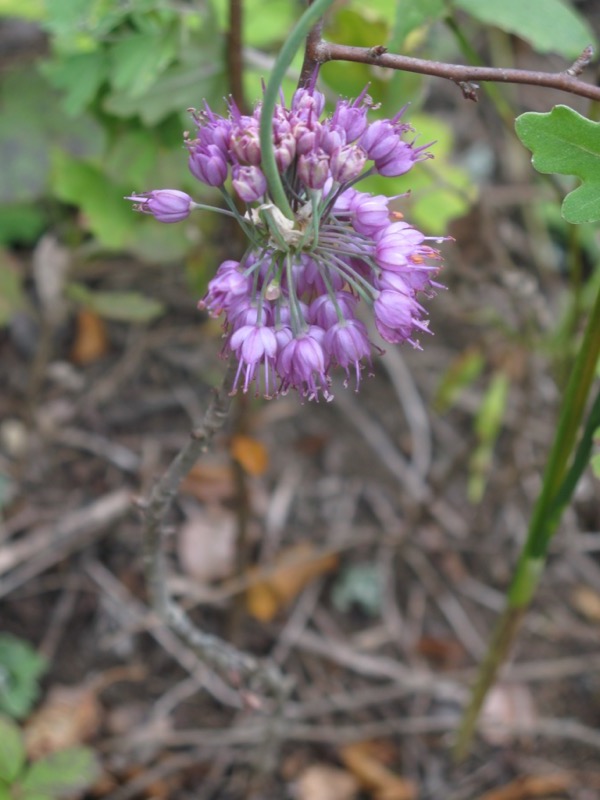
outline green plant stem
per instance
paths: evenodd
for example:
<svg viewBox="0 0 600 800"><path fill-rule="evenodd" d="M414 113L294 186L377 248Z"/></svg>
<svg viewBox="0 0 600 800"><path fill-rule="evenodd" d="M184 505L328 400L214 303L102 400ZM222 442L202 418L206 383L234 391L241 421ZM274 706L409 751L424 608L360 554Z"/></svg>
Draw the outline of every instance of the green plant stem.
<svg viewBox="0 0 600 800"><path fill-rule="evenodd" d="M274 145L272 131L272 122L275 108L284 76L293 59L296 52L311 29L319 20L334 0L314 0L291 31L276 60L268 83L266 87L261 114L260 129L261 165L266 178L271 198L280 211L290 219L295 218L284 190L275 159Z"/></svg>
<svg viewBox="0 0 600 800"><path fill-rule="evenodd" d="M509 652L527 608L536 589L544 567L549 544L557 528L563 511L574 491L578 480L588 461L594 432L600 420L600 394L596 399L590 411L577 451L573 457L577 434L582 422L600 353L600 293L599 289L565 393L556 434L544 474L542 488L531 517L527 536L507 596L507 605L498 623L478 673L471 697L458 730L454 751L455 759L462 760L468 752L484 700Z"/></svg>

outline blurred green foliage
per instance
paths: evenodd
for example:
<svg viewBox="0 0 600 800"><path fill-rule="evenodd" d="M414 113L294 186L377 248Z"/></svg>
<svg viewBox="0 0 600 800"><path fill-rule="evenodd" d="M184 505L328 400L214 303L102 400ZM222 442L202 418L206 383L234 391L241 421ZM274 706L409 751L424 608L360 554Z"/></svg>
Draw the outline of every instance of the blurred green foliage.
<svg viewBox="0 0 600 800"><path fill-rule="evenodd" d="M99 775L99 767L93 751L85 747L75 747L53 753L28 764L22 732L18 726L10 719L0 716L0 800L53 800L61 797L78 795L95 781Z"/></svg>
<svg viewBox="0 0 600 800"><path fill-rule="evenodd" d="M39 680L47 668L46 660L39 655L34 648L25 641L9 634L0 634L0 712L19 719L27 715L37 698L39 689L38 684Z"/></svg>

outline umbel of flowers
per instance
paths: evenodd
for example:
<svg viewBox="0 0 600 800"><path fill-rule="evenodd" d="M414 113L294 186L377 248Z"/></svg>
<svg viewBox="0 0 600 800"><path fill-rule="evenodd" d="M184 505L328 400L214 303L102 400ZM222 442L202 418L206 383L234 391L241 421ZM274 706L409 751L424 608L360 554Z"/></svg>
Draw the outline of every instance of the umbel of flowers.
<svg viewBox="0 0 600 800"><path fill-rule="evenodd" d="M278 209L270 195L262 161L259 134L261 103L257 104L251 116L244 115L230 102L228 117L219 116L208 109L194 113L197 138L186 140L190 171L202 183L221 189L230 213L237 218L249 242L241 261L227 260L219 266L199 307L215 317L224 315L225 355L233 354L239 363L232 391L252 389L268 398L296 389L304 399L331 399L331 369L339 365L358 388L365 364L370 365L373 346L357 310L361 300L371 307L378 333L389 343L407 342L418 348L418 332L429 332L419 294L431 296L438 285L434 280L439 268L439 255L424 235L387 207L390 197L358 191L355 184L368 175L399 176L409 171L414 163L430 156L408 138L411 127L401 121L402 111L392 119L367 120L371 100L364 91L355 101L339 100L332 114L323 118L324 96L314 88L296 90L289 108L277 104L272 124L275 160L289 206ZM137 209L163 222L183 221L194 208L205 208L181 190L163 189L129 197ZM237 211L231 191L245 204L245 213Z"/></svg>

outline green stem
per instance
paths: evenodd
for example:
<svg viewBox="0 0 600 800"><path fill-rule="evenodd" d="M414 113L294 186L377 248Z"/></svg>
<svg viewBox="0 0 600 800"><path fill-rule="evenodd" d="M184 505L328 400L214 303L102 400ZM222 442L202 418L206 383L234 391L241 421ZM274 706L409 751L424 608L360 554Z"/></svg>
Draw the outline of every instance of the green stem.
<svg viewBox="0 0 600 800"><path fill-rule="evenodd" d="M544 473L542 489L532 513L527 536L507 596L507 605L497 625L482 663L458 732L454 750L455 760L461 760L467 754L484 700L509 652L527 608L536 589L544 567L549 544L558 526L562 514L589 459L594 432L600 421L600 393L592 406L578 447L573 458L577 434L581 426L600 353L600 294L599 290L564 396L556 435Z"/></svg>
<svg viewBox="0 0 600 800"><path fill-rule="evenodd" d="M311 29L322 16L334 0L314 0L291 31L276 60L268 83L265 91L261 113L260 130L261 166L266 178L271 198L277 207L290 219L295 218L284 190L275 159L274 145L272 131L272 123L274 112L283 78L294 57L296 52Z"/></svg>

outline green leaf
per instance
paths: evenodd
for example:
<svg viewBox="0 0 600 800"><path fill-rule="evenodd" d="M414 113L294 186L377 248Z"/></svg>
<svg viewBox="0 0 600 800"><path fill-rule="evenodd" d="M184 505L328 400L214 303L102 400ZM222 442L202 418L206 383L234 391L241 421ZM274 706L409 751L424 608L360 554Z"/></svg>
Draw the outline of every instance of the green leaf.
<svg viewBox="0 0 600 800"><path fill-rule="evenodd" d="M189 34L185 45L178 50L178 63L172 64L158 76L154 76L152 83L144 92L133 95L128 88L113 88L103 102L103 109L119 117L139 116L145 125L153 126L173 113L179 112L183 109L199 105L204 98L210 103L219 98L219 95L225 92L224 80L224 65L222 55L222 36L216 28L216 21L210 15L203 19L202 28Z"/></svg>
<svg viewBox="0 0 600 800"><path fill-rule="evenodd" d="M582 185L566 197L562 206L562 215L568 221L574 223L592 222L600 219L600 123L593 122L568 107L560 105L554 107L550 113L528 112L517 118L515 125L517 134L522 142L533 153L532 164L539 172L573 175L581 179Z"/></svg>
<svg viewBox="0 0 600 800"><path fill-rule="evenodd" d="M475 503L480 502L483 496L492 464L495 444L500 433L507 403L510 384L508 376L505 372L500 371L493 375L475 419L475 429L478 439L478 444L471 456L469 463L469 474L467 491L470 502Z"/></svg>
<svg viewBox="0 0 600 800"><path fill-rule="evenodd" d="M160 302L136 292L95 292L81 284L73 283L67 287L67 295L71 300L92 310L102 317L116 321L137 322L148 322L162 315L165 310L164 305Z"/></svg>
<svg viewBox="0 0 600 800"><path fill-rule="evenodd" d="M78 747L56 752L32 764L22 779L19 783L21 790L25 796L36 794L61 795L61 794L79 792L91 785L97 778L99 772L98 763L92 750L84 747Z"/></svg>
<svg viewBox="0 0 600 800"><path fill-rule="evenodd" d="M136 224L135 216L123 199L129 190L115 185L106 177L104 170L73 158L61 151L57 150L52 153L52 187L57 197L65 202L71 203L81 208L85 215L85 222L90 231L94 234L104 246L117 249L124 247Z"/></svg>
<svg viewBox="0 0 600 800"><path fill-rule="evenodd" d="M45 0L0 0L0 17L9 17L26 19L32 21L41 21L46 17Z"/></svg>
<svg viewBox="0 0 600 800"><path fill-rule="evenodd" d="M10 71L3 79L0 85L0 162L2 166L2 180L0 184L0 203L28 202L43 196L47 191L50 168L50 147L55 144L65 153L76 153L81 156L91 157L99 154L104 146L104 135L100 125L89 116L80 116L75 124L65 116L57 95L44 78L31 69Z"/></svg>
<svg viewBox="0 0 600 800"><path fill-rule="evenodd" d="M0 207L0 245L18 243L32 246L38 239L48 224L47 217L43 210L39 207L26 204L13 204Z"/></svg>
<svg viewBox="0 0 600 800"><path fill-rule="evenodd" d="M0 779L5 781L9 784L14 782L19 775L25 763L26 755L20 728L11 720L0 715Z"/></svg>
<svg viewBox="0 0 600 800"><path fill-rule="evenodd" d="M158 77L173 61L177 53L177 40L176 31L173 27L171 30L145 33L130 34L115 44L110 50L111 66L111 82L115 90L124 92L131 97L139 97L148 91L156 81Z"/></svg>
<svg viewBox="0 0 600 800"><path fill-rule="evenodd" d="M351 565L343 571L335 583L332 592L332 601L336 609L346 614L355 606L359 607L364 613L370 616L375 616L380 612L382 605L382 593L381 576L379 568L376 564L368 563Z"/></svg>
<svg viewBox="0 0 600 800"><path fill-rule="evenodd" d="M492 25L518 36L531 44L533 48L542 53L552 52L561 54L567 58L576 58L587 45L595 44L596 38L591 28L584 18L569 5L561 0L453 0L454 6L463 10L485 25Z"/></svg>
<svg viewBox="0 0 600 800"><path fill-rule="evenodd" d="M69 56L65 56L43 65L43 72L54 86L63 92L62 105L68 115L72 117L77 116L92 102L102 84L108 76L108 59L106 53L100 49L86 53L79 53Z"/></svg>
<svg viewBox="0 0 600 800"><path fill-rule="evenodd" d="M0 249L0 327L6 325L11 319L16 312L24 306L24 295L22 285L22 277L16 268Z"/></svg>
<svg viewBox="0 0 600 800"><path fill-rule="evenodd" d="M109 177L113 180L118 180L123 183L127 180L132 187L144 187L149 184L152 177L156 178L156 171L161 161L157 142L150 131L143 129L136 130L132 129L125 132L116 139L107 156L106 170ZM185 154L180 147L178 151L182 166L185 161Z"/></svg>
<svg viewBox="0 0 600 800"><path fill-rule="evenodd" d="M0 782L0 800L14 800L13 794L7 786Z"/></svg>
<svg viewBox="0 0 600 800"><path fill-rule="evenodd" d="M444 413L454 405L464 390L476 380L483 370L485 363L482 353L479 349L472 347L460 354L458 358L451 362L448 368L444 373L436 392L434 403L435 408L438 413Z"/></svg>
<svg viewBox="0 0 600 800"><path fill-rule="evenodd" d="M331 19L327 32L328 38L333 41L345 44L349 42L358 47L370 47L387 42L389 35L388 25L379 19L366 18L364 14L345 8L336 13ZM365 64L346 62L329 62L326 70L327 82L338 94L349 97L355 97L367 83L373 82L373 69ZM377 92L373 88L372 94L377 97Z"/></svg>
<svg viewBox="0 0 600 800"><path fill-rule="evenodd" d="M388 44L389 48L392 52L398 52L402 50L406 39L412 32L421 27L429 24L443 17L446 11L444 0L419 0L415 2L398 2L396 6L396 14L391 38Z"/></svg>
<svg viewBox="0 0 600 800"><path fill-rule="evenodd" d="M28 643L8 634L0 634L0 711L18 718L26 716L38 695L38 680L47 668L47 663Z"/></svg>

